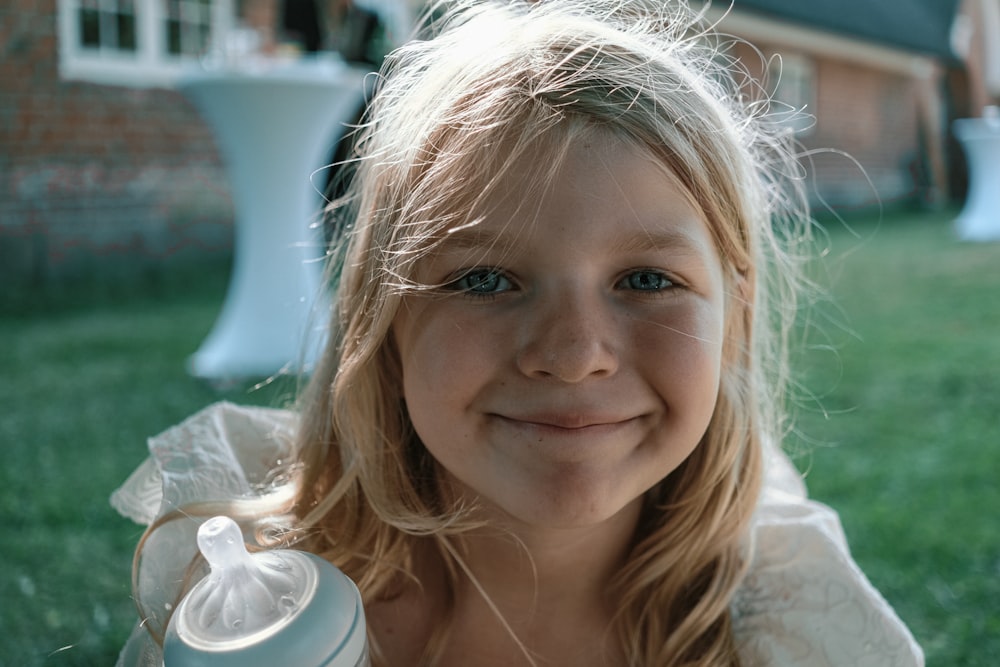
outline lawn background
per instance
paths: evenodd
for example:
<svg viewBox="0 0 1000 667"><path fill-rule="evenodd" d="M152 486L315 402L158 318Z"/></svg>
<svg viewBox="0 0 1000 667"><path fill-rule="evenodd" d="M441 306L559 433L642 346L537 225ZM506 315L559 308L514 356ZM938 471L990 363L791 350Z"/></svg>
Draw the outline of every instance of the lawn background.
<svg viewBox="0 0 1000 667"><path fill-rule="evenodd" d="M800 358L804 388L798 392L798 434L788 441L815 497L839 509L857 561L914 632L932 665L993 666L1000 660L1000 398L1000 244L963 244L953 240L949 213L886 216L882 219L829 223L828 256L816 269L831 285L832 300L812 312L811 346ZM0 472L0 666L111 665L135 618L128 584L131 555L142 529L117 515L108 507L107 496L145 456L145 439L217 399L278 406L291 400L295 382L279 381L254 391L236 387L222 393L186 375L184 363L211 328L226 288L226 265L185 266L141 276L0 293L0 443L4 459Z"/></svg>

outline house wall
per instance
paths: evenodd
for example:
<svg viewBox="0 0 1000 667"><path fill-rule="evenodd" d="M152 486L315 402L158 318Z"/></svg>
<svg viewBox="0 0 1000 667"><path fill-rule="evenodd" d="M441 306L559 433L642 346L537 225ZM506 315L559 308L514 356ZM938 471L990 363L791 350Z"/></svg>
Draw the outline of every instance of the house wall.
<svg viewBox="0 0 1000 667"><path fill-rule="evenodd" d="M160 88L129 88L59 80L56 0L9 0L0 5L0 291L24 282L74 276L110 264L156 266L182 256L229 254L232 242L232 207L224 171L210 133L190 103L180 93ZM898 64L883 68L874 56L864 62L808 51L814 36L790 44L785 36L772 42L750 35L750 39L766 54L800 52L814 62L814 98L808 107L817 117L815 129L798 137L810 156L813 198L843 209L911 199L933 200L940 196L944 160L939 156L948 130L934 105L940 94L939 73L917 75ZM276 0L242 0L238 4L252 24L262 26L277 21ZM746 50L741 58L763 75L760 56ZM766 34L787 36L793 34L783 28ZM980 0L967 0L966 5L977 11ZM980 53L984 48L974 40L971 53ZM971 74L984 68L971 64Z"/></svg>
<svg viewBox="0 0 1000 667"><path fill-rule="evenodd" d="M812 64L812 88L805 111L815 117L812 127L798 133L796 139L804 153L802 162L809 175L808 187L810 198L817 210L828 206L841 211L902 203L935 202L942 198L945 178L941 150L943 140L936 109L938 73L928 76L833 57L759 40L753 40L755 50L743 45L737 47L738 56L771 93L775 89L774 75L765 75L764 64L776 56L802 58Z"/></svg>
<svg viewBox="0 0 1000 667"><path fill-rule="evenodd" d="M233 245L233 210L226 174L215 147L213 136L190 102L177 91L130 81L128 87L60 80L57 0L6 0L0 4L0 292L25 284L72 278L101 267L149 268L191 256L228 256ZM242 21L260 31L266 49L277 48L280 0L236 0ZM405 5L383 15L393 39L403 35L411 17ZM340 0L327 0L322 8L331 47L337 45L333 29Z"/></svg>
<svg viewBox="0 0 1000 667"><path fill-rule="evenodd" d="M927 185L921 171L927 168L925 157L920 154L919 92L917 82L910 78L846 63L824 59L817 62L816 99L817 124L813 134L802 139L806 147L818 151L812 159L816 179L824 199L837 206L862 207L911 200L925 196L919 189Z"/></svg>
<svg viewBox="0 0 1000 667"><path fill-rule="evenodd" d="M85 271L110 264L159 264L173 257L195 253L226 253L231 243L232 209L222 168L209 133L193 109L178 93L169 90L125 88L59 80L55 0L12 0L0 8L0 290L14 288L23 282L75 276Z"/></svg>

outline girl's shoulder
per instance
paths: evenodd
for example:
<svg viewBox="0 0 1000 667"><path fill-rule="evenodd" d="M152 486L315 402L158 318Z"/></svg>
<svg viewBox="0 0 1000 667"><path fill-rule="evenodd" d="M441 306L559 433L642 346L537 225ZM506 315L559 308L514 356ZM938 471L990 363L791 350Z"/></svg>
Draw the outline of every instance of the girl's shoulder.
<svg viewBox="0 0 1000 667"><path fill-rule="evenodd" d="M854 666L858 665L907 666L923 665L923 655L910 632L852 559L838 515L827 506L807 498L800 478L783 453L770 453L765 488L751 529L752 559L749 573L735 596L732 606L736 638L744 665L779 665Z"/></svg>

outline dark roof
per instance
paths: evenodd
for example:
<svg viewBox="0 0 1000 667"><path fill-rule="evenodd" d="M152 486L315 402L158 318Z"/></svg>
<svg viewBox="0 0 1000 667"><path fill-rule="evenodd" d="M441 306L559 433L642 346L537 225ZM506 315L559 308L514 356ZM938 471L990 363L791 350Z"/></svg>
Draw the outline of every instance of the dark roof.
<svg viewBox="0 0 1000 667"><path fill-rule="evenodd" d="M950 60L956 59L950 44L951 27L960 0L733 0L735 9L805 25L810 27Z"/></svg>

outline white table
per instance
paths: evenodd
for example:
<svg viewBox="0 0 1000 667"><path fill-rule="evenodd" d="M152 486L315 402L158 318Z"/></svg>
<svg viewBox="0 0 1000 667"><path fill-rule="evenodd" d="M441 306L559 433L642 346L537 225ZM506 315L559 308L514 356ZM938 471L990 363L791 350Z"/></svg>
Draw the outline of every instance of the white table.
<svg viewBox="0 0 1000 667"><path fill-rule="evenodd" d="M362 102L364 70L352 68L337 60L303 60L280 62L255 61L254 66L239 70L225 69L192 71L182 78L177 87L192 100L213 131L229 177L235 213L235 236L233 266L225 301L211 332L187 362L190 374L217 382L266 377L282 370L309 370L323 345L327 323L322 276L322 234L312 223L316 222L322 201L318 192L326 182L326 173L311 175L329 160L332 147Z"/></svg>
<svg viewBox="0 0 1000 667"><path fill-rule="evenodd" d="M969 169L969 188L965 204L955 224L958 235L963 240L976 241L1000 240L1000 117L991 114L983 118L958 119L954 123L954 133L961 143L966 155Z"/></svg>

